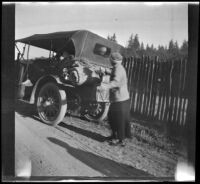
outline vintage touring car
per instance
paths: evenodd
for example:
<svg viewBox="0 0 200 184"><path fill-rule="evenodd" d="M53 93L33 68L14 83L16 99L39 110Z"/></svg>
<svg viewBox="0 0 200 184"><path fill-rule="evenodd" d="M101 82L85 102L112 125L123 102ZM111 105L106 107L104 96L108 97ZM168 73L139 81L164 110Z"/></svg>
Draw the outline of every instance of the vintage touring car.
<svg viewBox="0 0 200 184"><path fill-rule="evenodd" d="M18 52L16 63L17 77L17 99L27 100L31 104L35 104L37 109L38 114L42 121L48 124L55 125L61 122L67 113L77 114L90 120L98 121L102 120L106 117L109 106L109 91L105 90L103 91L98 89L98 87L101 83L109 80L109 72L111 69L111 64L109 60L110 54L117 51L123 54L123 47L116 43L108 40L98 35L86 30L75 30L77 31L58 32L46 34L37 34L21 39L15 40L15 45ZM41 48L49 51L49 58L41 58L29 59L29 52L30 46ZM19 43L24 45L24 46L21 52L18 46ZM61 59L61 55L67 53L68 57Z"/></svg>

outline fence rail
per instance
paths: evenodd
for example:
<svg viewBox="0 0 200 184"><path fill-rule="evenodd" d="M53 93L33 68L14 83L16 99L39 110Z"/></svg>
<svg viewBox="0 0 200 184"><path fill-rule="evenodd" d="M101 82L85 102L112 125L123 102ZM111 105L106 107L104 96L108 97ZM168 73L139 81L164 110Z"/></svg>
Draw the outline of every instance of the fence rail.
<svg viewBox="0 0 200 184"><path fill-rule="evenodd" d="M131 108L131 112L136 116L143 119L148 120L155 120L168 122L183 126L185 125L185 122L187 113L188 99L185 94L185 86L187 74L187 59L173 60L169 60L163 61L158 59L158 57L152 58L148 57L144 57L140 58L128 57L130 58L124 58L123 64L127 72L128 82L128 86L130 94Z"/></svg>

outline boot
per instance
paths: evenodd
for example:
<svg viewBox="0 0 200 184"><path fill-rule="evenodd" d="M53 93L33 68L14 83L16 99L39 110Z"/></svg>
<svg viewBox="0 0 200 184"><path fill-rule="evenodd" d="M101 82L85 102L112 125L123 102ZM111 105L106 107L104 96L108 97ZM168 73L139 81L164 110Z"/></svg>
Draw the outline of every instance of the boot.
<svg viewBox="0 0 200 184"><path fill-rule="evenodd" d="M117 137L116 133L111 133L113 134L105 139L109 142L113 142L112 141L117 139Z"/></svg>

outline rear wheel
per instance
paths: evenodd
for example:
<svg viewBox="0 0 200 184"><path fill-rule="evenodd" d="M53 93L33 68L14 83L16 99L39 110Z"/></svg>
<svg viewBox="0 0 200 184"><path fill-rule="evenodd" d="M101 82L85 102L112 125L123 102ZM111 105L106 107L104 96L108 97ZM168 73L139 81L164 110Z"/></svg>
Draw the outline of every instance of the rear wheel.
<svg viewBox="0 0 200 184"><path fill-rule="evenodd" d="M88 108L87 108L85 113L84 116L87 119L91 121L103 121L107 116L107 115L109 108L109 103L101 102L91 102L88 104Z"/></svg>
<svg viewBox="0 0 200 184"><path fill-rule="evenodd" d="M55 126L62 121L65 115L67 108L66 94L64 90L60 90L56 84L51 82L48 82L40 89L37 100L37 108L38 114L42 121L48 124Z"/></svg>

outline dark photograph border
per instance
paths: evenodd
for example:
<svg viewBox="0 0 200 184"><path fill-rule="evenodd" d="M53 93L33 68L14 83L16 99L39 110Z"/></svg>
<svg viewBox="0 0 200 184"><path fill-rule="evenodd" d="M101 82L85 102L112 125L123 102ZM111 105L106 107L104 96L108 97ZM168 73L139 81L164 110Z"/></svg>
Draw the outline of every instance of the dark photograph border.
<svg viewBox="0 0 200 184"><path fill-rule="evenodd" d="M1 50L2 54L1 59L1 100L1 139L2 166L2 177L3 181L16 181L20 180L23 181L27 179L15 177L15 134L15 98L14 75L14 59L15 55L14 51L15 29L15 4L11 4L7 5L2 5L2 41ZM199 5L195 5L189 4L188 9L188 31L189 51L188 60L192 61L188 72L190 73L188 81L190 88L188 88L188 97L190 98L190 102L188 106L188 121L189 121L187 130L186 134L188 141L188 160L191 164L195 166L195 171L197 171L196 166L198 159L199 158L194 155L198 155L196 147L197 143L196 135L199 133L196 132L198 125L195 123L198 122L197 109L197 100L198 102L197 93L197 73L198 63L197 63L199 56L198 52L199 36ZM27 180L32 180L35 181L39 180L44 181L53 181L73 179L78 180L99 180L108 181L103 178L85 178L77 177L79 178L59 177L32 177ZM164 178L158 180L165 181L170 181ZM143 178L138 178L139 181ZM127 182L128 180L131 178L127 178ZM112 180L113 178L107 179Z"/></svg>

